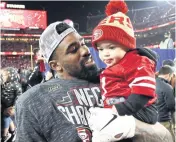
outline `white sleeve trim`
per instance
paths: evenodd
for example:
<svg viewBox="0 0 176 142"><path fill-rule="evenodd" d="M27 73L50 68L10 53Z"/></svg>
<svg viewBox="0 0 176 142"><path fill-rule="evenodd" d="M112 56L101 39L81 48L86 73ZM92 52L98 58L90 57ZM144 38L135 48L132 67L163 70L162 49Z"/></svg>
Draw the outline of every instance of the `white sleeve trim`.
<svg viewBox="0 0 176 142"><path fill-rule="evenodd" d="M152 84L146 83L139 83L137 84L129 84L129 87L132 88L134 86L146 87L149 88L156 89L156 86Z"/></svg>
<svg viewBox="0 0 176 142"><path fill-rule="evenodd" d="M141 76L143 77L138 77L133 80L130 84L133 84L139 81L146 80L147 80L151 81L155 83L156 82L155 78L148 76Z"/></svg>

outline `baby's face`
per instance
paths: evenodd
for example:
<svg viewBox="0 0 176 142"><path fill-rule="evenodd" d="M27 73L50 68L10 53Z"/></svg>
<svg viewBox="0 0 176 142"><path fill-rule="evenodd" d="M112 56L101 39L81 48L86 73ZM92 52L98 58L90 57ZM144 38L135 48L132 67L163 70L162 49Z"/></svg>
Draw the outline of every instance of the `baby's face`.
<svg viewBox="0 0 176 142"><path fill-rule="evenodd" d="M107 66L108 67L112 66L116 64L125 56L126 52L126 51L124 47L115 42L109 41L105 40L107 41L101 41L97 43L97 48L99 55L100 58Z"/></svg>

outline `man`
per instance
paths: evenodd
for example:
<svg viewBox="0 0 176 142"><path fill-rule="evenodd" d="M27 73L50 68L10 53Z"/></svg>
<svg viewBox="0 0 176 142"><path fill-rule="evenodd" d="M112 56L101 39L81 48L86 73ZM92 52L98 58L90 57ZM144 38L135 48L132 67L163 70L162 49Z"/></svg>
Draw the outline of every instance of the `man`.
<svg viewBox="0 0 176 142"><path fill-rule="evenodd" d="M172 126L172 122L171 121L172 117L171 117L173 112L174 114L175 110L175 102L173 90L172 86L169 83L171 80L174 73L174 71L171 66L165 65L159 70L159 74L157 79L156 80L156 92L158 95L158 101L157 106L159 114L159 118L158 121L168 129L173 136L174 137Z"/></svg>
<svg viewBox="0 0 176 142"><path fill-rule="evenodd" d="M175 85L176 77L176 62L170 59L166 59L168 60L164 60L162 63L162 66L168 65L169 66L174 70L174 73L171 79L170 83L174 90L174 96L176 96L175 87L176 83Z"/></svg>
<svg viewBox="0 0 176 142"><path fill-rule="evenodd" d="M34 141L51 142L77 142L81 141L86 142L90 142L92 137L86 116L89 108L94 106L101 107L103 103L100 97L100 92L99 85L97 82L98 73L97 68L83 39L73 27L61 22L55 22L47 27L40 38L40 48L44 57L46 59L54 73L55 78L45 83L37 85L25 92L18 100L16 107L17 137L17 142L23 142L25 141L30 142ZM133 117L129 116L125 116L127 121L120 120L121 125L116 124L115 126L120 130L118 126L123 126L125 129L121 132L125 134L124 138L131 138L134 134L135 126ZM101 125L106 125L107 122L102 121ZM113 122L117 122L119 117L113 117L116 118ZM112 115L109 113L109 119ZM146 128L151 128L151 125ZM167 131L165 131L164 138ZM130 132L130 135L127 133Z"/></svg>
<svg viewBox="0 0 176 142"><path fill-rule="evenodd" d="M168 60L164 60L162 63L162 66L168 65L169 66L174 70L174 72L170 82L168 83L173 87L174 97L176 97L176 60L172 61L174 60L166 59ZM172 115L173 130L175 134L176 131L174 130L176 130L175 117L176 116L175 111ZM176 101L176 98L175 99Z"/></svg>

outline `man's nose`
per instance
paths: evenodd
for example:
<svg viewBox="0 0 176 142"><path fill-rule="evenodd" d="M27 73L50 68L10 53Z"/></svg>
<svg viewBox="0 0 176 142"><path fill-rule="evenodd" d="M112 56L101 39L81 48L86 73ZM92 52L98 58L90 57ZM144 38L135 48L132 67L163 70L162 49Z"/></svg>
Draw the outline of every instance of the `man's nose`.
<svg viewBox="0 0 176 142"><path fill-rule="evenodd" d="M81 49L81 56L86 57L86 56L90 56L90 51L88 47L86 46L82 46Z"/></svg>

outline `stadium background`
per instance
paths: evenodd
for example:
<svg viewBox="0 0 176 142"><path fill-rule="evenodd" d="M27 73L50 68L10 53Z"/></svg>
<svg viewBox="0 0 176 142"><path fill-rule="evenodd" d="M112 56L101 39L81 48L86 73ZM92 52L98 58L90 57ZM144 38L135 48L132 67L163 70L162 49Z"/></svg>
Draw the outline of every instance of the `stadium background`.
<svg viewBox="0 0 176 142"><path fill-rule="evenodd" d="M85 38L85 40L96 62L99 67L105 67L105 65L99 60L97 52L91 47L91 33L93 28L97 25L99 21L105 17L104 12L104 8L107 2L87 2L78 1L76 2L62 2L58 1L48 2L29 2L1 2L0 5L1 8L0 13L0 19L1 35L0 39L1 43L1 67L10 67L8 66L24 69L33 69L33 54L32 50L39 47L38 42L40 35L49 23L59 20L70 19L74 21L75 27ZM137 47L146 47L150 48L154 50L158 53L160 57L158 62L157 69L161 66L162 61L166 59L174 59L176 54L175 47L175 26L176 22L175 17L175 5L174 1L163 1L159 2L153 1L126 1L129 6L129 10L128 15L130 18L134 27L135 32L135 36L137 40ZM169 32L171 33L171 37L174 42L174 49L160 49L160 42L165 40L164 38L164 34ZM68 12L65 11L66 6L68 10Z"/></svg>

